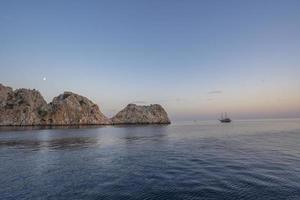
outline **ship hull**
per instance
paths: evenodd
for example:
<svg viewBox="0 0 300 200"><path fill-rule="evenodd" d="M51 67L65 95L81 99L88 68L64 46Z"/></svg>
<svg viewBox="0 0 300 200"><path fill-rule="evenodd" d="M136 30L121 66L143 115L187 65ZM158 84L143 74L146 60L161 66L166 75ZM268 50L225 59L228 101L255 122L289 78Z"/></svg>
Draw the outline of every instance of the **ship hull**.
<svg viewBox="0 0 300 200"><path fill-rule="evenodd" d="M220 119L219 121L222 123L230 123L231 121L232 120L228 118L226 119Z"/></svg>

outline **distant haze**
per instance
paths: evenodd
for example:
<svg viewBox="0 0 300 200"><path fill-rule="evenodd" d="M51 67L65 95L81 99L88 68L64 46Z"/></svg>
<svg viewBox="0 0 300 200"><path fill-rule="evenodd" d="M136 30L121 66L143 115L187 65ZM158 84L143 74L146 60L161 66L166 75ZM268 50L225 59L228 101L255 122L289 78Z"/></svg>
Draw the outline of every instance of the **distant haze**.
<svg viewBox="0 0 300 200"><path fill-rule="evenodd" d="M271 118L300 117L300 0L248 1L229 0L225 1L204 1L192 0L186 1L166 0L92 1L59 0L47 1L27 1L3 0L0 5L0 83L17 88L21 87L38 89L48 101L64 91L71 91L85 96L97 103L106 115L111 116L129 103L145 104L158 103L165 107L172 120L184 120L215 119L223 112L227 111L234 119L249 118Z"/></svg>

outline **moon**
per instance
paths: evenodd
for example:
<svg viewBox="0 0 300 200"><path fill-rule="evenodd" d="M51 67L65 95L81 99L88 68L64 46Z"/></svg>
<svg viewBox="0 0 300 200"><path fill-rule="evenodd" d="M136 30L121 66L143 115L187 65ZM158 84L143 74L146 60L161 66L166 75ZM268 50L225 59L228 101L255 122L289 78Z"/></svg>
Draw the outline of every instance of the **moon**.
<svg viewBox="0 0 300 200"><path fill-rule="evenodd" d="M46 77L43 77L43 81L46 81Z"/></svg>

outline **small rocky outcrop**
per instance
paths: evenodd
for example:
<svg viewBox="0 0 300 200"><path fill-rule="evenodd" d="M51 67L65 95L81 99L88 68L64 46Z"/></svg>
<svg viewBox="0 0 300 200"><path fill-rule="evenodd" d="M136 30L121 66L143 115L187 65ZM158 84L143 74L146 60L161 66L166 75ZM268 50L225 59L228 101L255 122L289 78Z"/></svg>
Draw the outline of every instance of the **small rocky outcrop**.
<svg viewBox="0 0 300 200"><path fill-rule="evenodd" d="M161 105L156 104L148 106L141 106L134 104L129 104L112 118L112 123L115 124L170 124L170 121L166 112Z"/></svg>
<svg viewBox="0 0 300 200"><path fill-rule="evenodd" d="M40 110L40 114L42 115L41 122L46 125L100 125L109 124L112 122L100 112L99 107L87 98L71 92L64 92L64 93L54 98L52 102L45 107Z"/></svg>
<svg viewBox="0 0 300 200"><path fill-rule="evenodd" d="M24 89L20 89L13 91L10 87L6 87L2 85L0 87L0 125L33 125L40 124L40 116L39 112L40 108L46 106L47 104L41 94L36 90Z"/></svg>

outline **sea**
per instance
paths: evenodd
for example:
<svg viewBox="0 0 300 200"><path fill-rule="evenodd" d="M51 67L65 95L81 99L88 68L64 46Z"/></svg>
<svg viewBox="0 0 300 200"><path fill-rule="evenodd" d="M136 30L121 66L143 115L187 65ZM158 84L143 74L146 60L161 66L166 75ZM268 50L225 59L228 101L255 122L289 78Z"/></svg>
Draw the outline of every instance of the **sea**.
<svg viewBox="0 0 300 200"><path fill-rule="evenodd" d="M275 120L254 120L234 121L228 124L222 124L216 121L198 121L174 123L170 125L114 126L30 128L31 127L15 128L9 127L0 129L0 200L36 199L71 200L81 199L118 200L175 200L179 199L188 200L200 199L207 200L300 200L300 119L277 119Z"/></svg>

